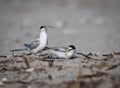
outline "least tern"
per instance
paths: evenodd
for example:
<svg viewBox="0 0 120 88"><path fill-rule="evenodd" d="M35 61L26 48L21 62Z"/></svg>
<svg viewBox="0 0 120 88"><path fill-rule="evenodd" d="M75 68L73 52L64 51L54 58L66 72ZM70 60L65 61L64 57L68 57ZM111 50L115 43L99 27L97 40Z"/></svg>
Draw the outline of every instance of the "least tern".
<svg viewBox="0 0 120 88"><path fill-rule="evenodd" d="M44 50L48 43L47 30L48 27L51 27L52 29L52 26L44 25L40 27L39 36L36 40L29 44L24 44L27 49L32 53L35 54Z"/></svg>
<svg viewBox="0 0 120 88"><path fill-rule="evenodd" d="M74 57L74 56L76 53L76 49L74 45L70 45L67 47L55 47L49 48L51 52L51 54L56 56L58 58L70 59L70 58Z"/></svg>

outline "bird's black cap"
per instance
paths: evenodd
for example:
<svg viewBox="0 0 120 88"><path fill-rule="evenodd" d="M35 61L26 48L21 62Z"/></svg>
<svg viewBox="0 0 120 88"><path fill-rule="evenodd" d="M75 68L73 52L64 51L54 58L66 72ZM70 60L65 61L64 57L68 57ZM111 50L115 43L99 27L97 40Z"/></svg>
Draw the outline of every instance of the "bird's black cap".
<svg viewBox="0 0 120 88"><path fill-rule="evenodd" d="M42 25L40 28L40 29L45 28L47 28L47 25Z"/></svg>
<svg viewBox="0 0 120 88"><path fill-rule="evenodd" d="M72 48L72 49L76 49L74 45L70 45L68 46Z"/></svg>

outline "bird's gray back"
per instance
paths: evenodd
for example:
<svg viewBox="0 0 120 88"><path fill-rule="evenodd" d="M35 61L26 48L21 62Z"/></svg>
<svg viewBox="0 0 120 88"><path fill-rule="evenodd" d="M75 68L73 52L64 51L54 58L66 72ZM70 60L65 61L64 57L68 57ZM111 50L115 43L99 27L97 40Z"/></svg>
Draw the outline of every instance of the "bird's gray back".
<svg viewBox="0 0 120 88"><path fill-rule="evenodd" d="M36 41L33 41L33 42L29 44L28 48L32 50L38 47L40 43L37 39Z"/></svg>
<svg viewBox="0 0 120 88"><path fill-rule="evenodd" d="M67 48L62 46L58 46L60 47L53 47L52 49L56 51L60 51L65 52Z"/></svg>

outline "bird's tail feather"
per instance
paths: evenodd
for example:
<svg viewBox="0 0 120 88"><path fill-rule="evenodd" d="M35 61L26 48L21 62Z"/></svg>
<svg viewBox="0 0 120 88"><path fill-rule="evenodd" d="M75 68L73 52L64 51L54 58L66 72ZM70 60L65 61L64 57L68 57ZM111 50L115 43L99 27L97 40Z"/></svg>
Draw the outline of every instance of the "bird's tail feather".
<svg viewBox="0 0 120 88"><path fill-rule="evenodd" d="M25 48L23 49L18 49L10 50L11 52L16 51L23 51L28 49Z"/></svg>

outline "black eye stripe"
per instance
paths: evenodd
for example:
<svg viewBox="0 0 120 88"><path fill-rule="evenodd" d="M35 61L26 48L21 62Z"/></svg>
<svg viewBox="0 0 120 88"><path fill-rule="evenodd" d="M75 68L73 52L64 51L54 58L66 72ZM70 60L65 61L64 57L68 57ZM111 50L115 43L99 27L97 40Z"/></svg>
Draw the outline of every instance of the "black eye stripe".
<svg viewBox="0 0 120 88"><path fill-rule="evenodd" d="M45 27L41 26L40 29L44 28Z"/></svg>

